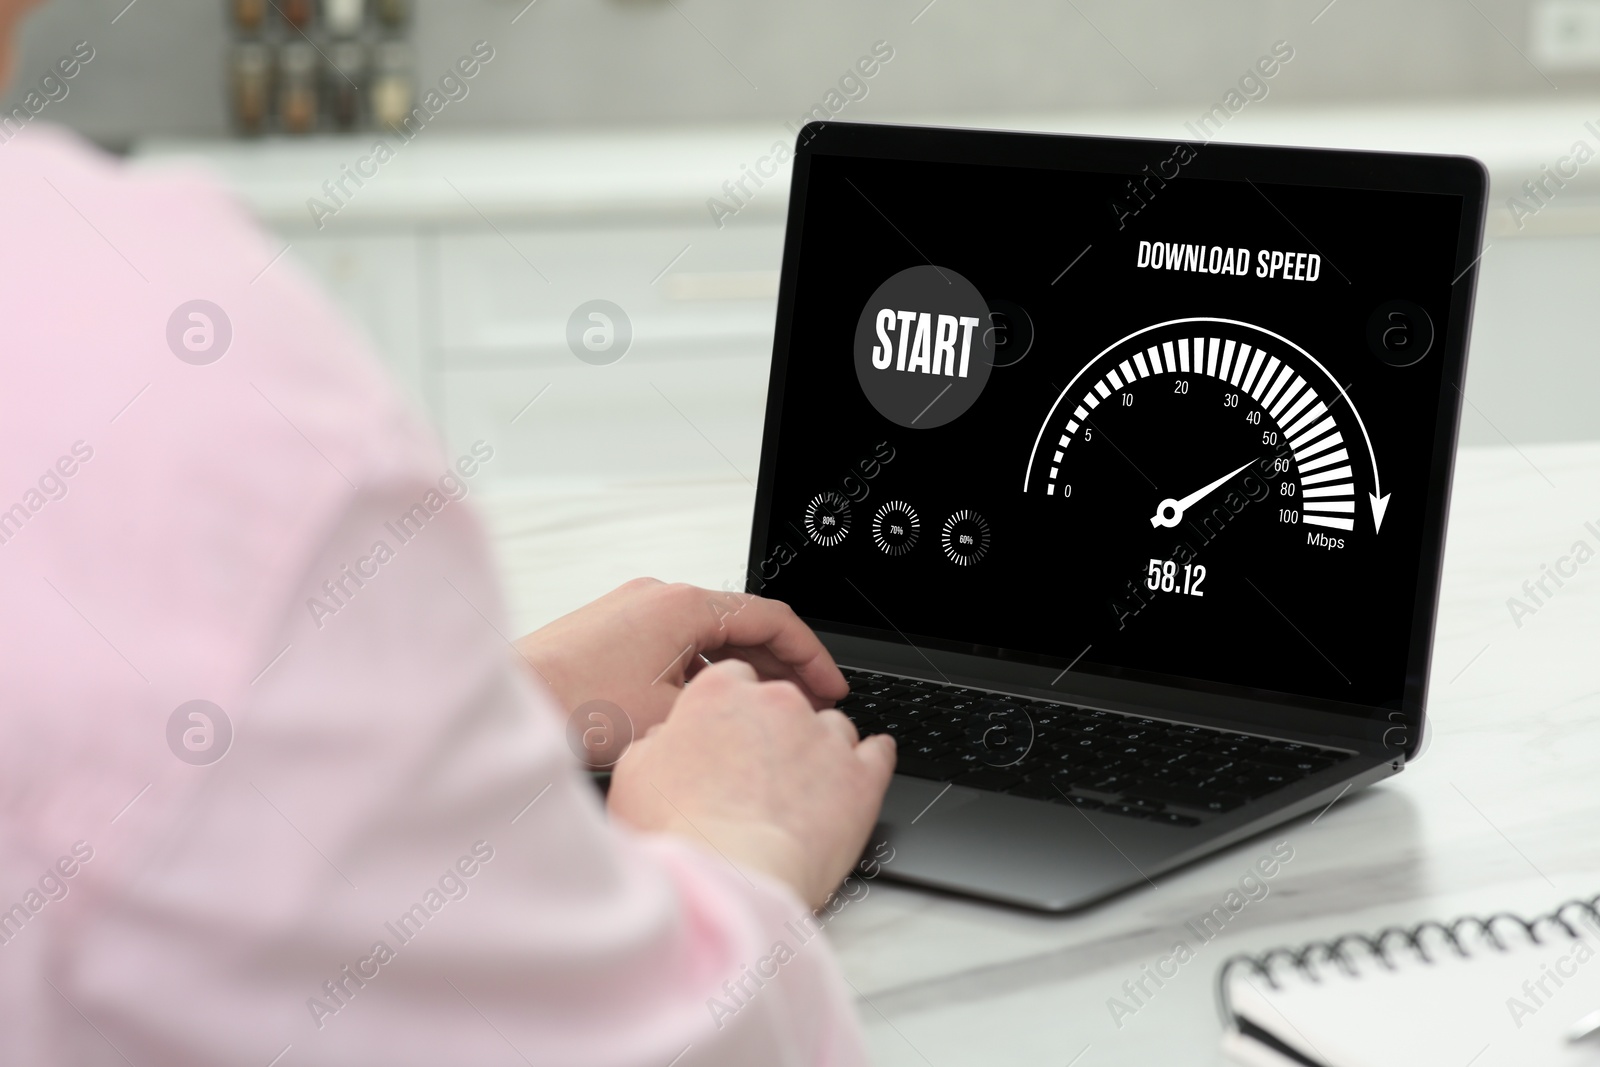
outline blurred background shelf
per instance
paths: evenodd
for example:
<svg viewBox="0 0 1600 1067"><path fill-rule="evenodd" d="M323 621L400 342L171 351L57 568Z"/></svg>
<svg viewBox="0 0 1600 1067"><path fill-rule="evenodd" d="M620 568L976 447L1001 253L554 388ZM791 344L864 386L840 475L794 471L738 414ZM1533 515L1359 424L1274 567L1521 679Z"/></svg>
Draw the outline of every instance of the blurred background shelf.
<svg viewBox="0 0 1600 1067"><path fill-rule="evenodd" d="M307 200L330 201L321 184L370 151L374 135L252 142L157 140L136 146L141 165L200 164L216 173L365 328L389 364L436 420L452 455L481 437L497 446L492 485L755 478L789 183L782 168L718 227L706 201L730 202L723 187L786 132L779 124L662 130L418 136L351 195L337 214L314 222ZM1244 114L1226 129L1227 140L1463 153L1483 159L1495 184L1472 349L1463 443L1523 443L1600 437L1600 372L1590 308L1600 287L1600 163L1586 169L1519 228L1505 201L1582 136L1600 144L1583 124L1600 118L1600 98L1564 102L1279 109ZM1173 138L1189 136L1181 111L963 118L976 125ZM574 308L591 299L611 300L632 320L633 341L623 360L594 367L573 357L565 330ZM1027 205L997 205L997 225L1027 225Z"/></svg>

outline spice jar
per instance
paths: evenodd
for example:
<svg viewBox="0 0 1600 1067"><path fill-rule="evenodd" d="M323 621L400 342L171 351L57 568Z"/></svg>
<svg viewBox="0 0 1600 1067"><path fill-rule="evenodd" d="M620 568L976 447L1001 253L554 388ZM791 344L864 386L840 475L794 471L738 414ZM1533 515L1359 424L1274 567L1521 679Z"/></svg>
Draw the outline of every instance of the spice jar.
<svg viewBox="0 0 1600 1067"><path fill-rule="evenodd" d="M373 117L379 127L400 129L412 112L414 93L412 53L408 45L400 41L386 41L379 47L370 95Z"/></svg>
<svg viewBox="0 0 1600 1067"><path fill-rule="evenodd" d="M409 14L409 4L404 0L375 0L376 10L379 21L385 26L391 28L398 28L406 22Z"/></svg>
<svg viewBox="0 0 1600 1067"><path fill-rule="evenodd" d="M299 134L311 133L316 127L318 114L317 71L318 55L312 45L303 41L282 45L279 55L278 114L281 127L286 133Z"/></svg>
<svg viewBox="0 0 1600 1067"><path fill-rule="evenodd" d="M232 0L231 7L234 22L241 30L252 33L258 32L264 24L267 7L267 0Z"/></svg>
<svg viewBox="0 0 1600 1067"><path fill-rule="evenodd" d="M364 0L323 0L323 24L329 33L338 36L353 36L359 32L364 20Z"/></svg>
<svg viewBox="0 0 1600 1067"><path fill-rule="evenodd" d="M258 135L264 130L270 111L271 87L271 69L270 56L265 46L254 42L244 42L235 47L230 62L231 99L234 123L240 132L249 135Z"/></svg>
<svg viewBox="0 0 1600 1067"><path fill-rule="evenodd" d="M362 121L364 106L362 87L367 81L367 50L360 42L342 41L334 44L328 51L329 67L327 74L329 114L336 128L348 131L358 126Z"/></svg>
<svg viewBox="0 0 1600 1067"><path fill-rule="evenodd" d="M314 0L276 0L276 4L284 19L291 25L300 29L308 29L314 18Z"/></svg>

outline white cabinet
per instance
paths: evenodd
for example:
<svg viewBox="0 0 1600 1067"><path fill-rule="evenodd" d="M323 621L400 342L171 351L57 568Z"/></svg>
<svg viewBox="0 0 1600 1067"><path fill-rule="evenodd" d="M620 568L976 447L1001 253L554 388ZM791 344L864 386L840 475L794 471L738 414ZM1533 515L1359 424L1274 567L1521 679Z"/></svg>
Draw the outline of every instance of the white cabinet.
<svg viewBox="0 0 1600 1067"><path fill-rule="evenodd" d="M420 404L430 401L423 373L424 363L419 296L420 252L418 235L407 229L391 232L328 235L291 231L284 236L291 249L288 254L305 267L339 306L363 330L395 377Z"/></svg>
<svg viewBox="0 0 1600 1067"><path fill-rule="evenodd" d="M769 219L719 230L706 225L616 226L492 225L466 220L312 235L286 228L291 251L362 326L392 370L435 419L449 455L460 454L481 438L497 449L484 475L501 485L525 480L594 482L756 477L783 236L782 224ZM631 344L622 359L605 366L583 362L568 347L567 322L579 306L596 298L621 306L631 325Z"/></svg>

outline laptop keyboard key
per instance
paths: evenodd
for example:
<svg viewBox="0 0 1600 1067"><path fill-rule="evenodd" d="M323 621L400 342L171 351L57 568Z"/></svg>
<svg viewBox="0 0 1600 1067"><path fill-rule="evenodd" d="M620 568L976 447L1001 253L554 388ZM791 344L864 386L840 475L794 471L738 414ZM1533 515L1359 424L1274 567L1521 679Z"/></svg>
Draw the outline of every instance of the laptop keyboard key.
<svg viewBox="0 0 1600 1067"><path fill-rule="evenodd" d="M1102 810L1112 814L1116 814L1134 817L1145 817L1153 813L1149 810L1136 804L1121 802L1109 802L1103 805Z"/></svg>
<svg viewBox="0 0 1600 1067"><path fill-rule="evenodd" d="M1130 774L1112 773L1089 779L1085 787L1095 792L1115 796L1122 794L1137 780Z"/></svg>
<svg viewBox="0 0 1600 1067"><path fill-rule="evenodd" d="M1200 825L1201 821L1197 818L1168 811L1149 814L1148 818L1153 821L1180 827L1192 827Z"/></svg>
<svg viewBox="0 0 1600 1067"><path fill-rule="evenodd" d="M1146 765L1142 770L1142 777L1148 780L1171 783L1180 783L1196 777L1196 768L1189 764L1168 761Z"/></svg>

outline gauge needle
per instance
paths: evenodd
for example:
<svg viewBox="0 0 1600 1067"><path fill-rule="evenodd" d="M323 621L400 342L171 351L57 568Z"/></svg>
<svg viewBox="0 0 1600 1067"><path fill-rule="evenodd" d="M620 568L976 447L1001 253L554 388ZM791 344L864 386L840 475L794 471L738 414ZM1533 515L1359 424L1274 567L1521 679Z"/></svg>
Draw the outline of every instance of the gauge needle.
<svg viewBox="0 0 1600 1067"><path fill-rule="evenodd" d="M1150 520L1152 527L1175 527L1182 521L1185 511L1239 473L1249 467L1254 460L1251 460L1200 489L1179 500L1168 498L1161 501L1154 516Z"/></svg>

